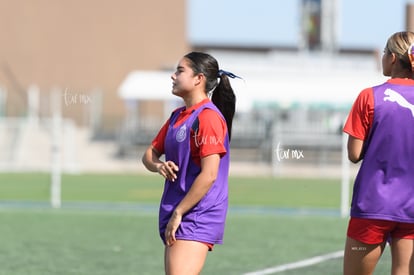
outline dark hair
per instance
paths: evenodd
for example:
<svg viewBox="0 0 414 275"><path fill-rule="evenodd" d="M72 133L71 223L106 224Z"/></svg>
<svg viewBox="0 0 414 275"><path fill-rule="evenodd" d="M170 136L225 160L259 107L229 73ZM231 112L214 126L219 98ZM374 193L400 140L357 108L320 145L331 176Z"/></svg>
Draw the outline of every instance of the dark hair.
<svg viewBox="0 0 414 275"><path fill-rule="evenodd" d="M184 57L190 61L189 64L195 74L202 73L206 79L206 88L205 86L206 93L213 92L211 99L223 115L226 121L229 137L231 140L231 135L232 123L235 111L236 98L227 75L223 74L219 74L219 66L217 61L215 58L208 54L200 52L191 52L184 56Z"/></svg>

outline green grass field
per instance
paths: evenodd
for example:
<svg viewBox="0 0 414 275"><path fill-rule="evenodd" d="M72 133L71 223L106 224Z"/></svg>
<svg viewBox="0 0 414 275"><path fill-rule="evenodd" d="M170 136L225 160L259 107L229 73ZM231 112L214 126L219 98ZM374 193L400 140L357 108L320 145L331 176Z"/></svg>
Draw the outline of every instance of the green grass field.
<svg viewBox="0 0 414 275"><path fill-rule="evenodd" d="M230 204L237 205L288 207L339 208L340 192L339 180L325 179L311 179L307 180L276 178L230 178L229 188L230 196ZM66 202L75 201L153 203L158 203L162 192L163 184L161 178L155 175L142 175L128 174L124 175L114 174L99 174L69 175L62 175L62 201ZM0 200L49 201L50 178L49 174L17 174L0 174Z"/></svg>
<svg viewBox="0 0 414 275"><path fill-rule="evenodd" d="M53 209L48 206L49 196L49 174L0 174L0 239L0 275L15 275L82 274L89 275L124 274L163 274L163 247L157 232L157 207L162 188L162 182L158 176L149 175L115 174L62 175L62 209ZM203 274L219 275L242 274L337 251L343 249L347 220L339 217L340 180L317 180L270 178L230 178L230 205L224 245L219 245L209 254ZM277 273L286 274L341 274L342 259L334 259L309 267ZM390 259L388 247L375 274L389 274Z"/></svg>

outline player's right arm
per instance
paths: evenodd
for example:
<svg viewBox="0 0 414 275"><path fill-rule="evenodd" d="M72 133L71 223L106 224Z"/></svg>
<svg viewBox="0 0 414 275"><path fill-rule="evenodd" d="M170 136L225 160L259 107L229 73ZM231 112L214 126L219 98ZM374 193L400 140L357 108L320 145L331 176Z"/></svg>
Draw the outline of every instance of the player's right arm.
<svg viewBox="0 0 414 275"><path fill-rule="evenodd" d="M164 143L169 124L168 120L163 126L157 135L154 139L152 143L146 150L142 158L142 162L147 169L152 172L157 172L165 178L169 180L173 181L177 178L176 173L178 169L177 165L172 161L168 161L164 162L159 159L163 155L164 149Z"/></svg>
<svg viewBox="0 0 414 275"><path fill-rule="evenodd" d="M343 130L345 132L349 135L348 140L347 148L348 152L348 158L351 162L356 163L363 159L364 152L363 151L364 146L364 142L367 138L372 125L374 109L374 105L373 88L367 88L362 91L357 98L354 103L348 117Z"/></svg>
<svg viewBox="0 0 414 275"><path fill-rule="evenodd" d="M160 160L161 154L152 146L154 145L150 145L146 150L142 158L142 161L144 165L149 171L154 172L158 172L163 162Z"/></svg>
<svg viewBox="0 0 414 275"><path fill-rule="evenodd" d="M362 152L363 148L363 145L364 141L360 139L356 138L352 136L349 136L348 141L347 147L348 153L348 158L351 162L356 163L362 160L363 156Z"/></svg>

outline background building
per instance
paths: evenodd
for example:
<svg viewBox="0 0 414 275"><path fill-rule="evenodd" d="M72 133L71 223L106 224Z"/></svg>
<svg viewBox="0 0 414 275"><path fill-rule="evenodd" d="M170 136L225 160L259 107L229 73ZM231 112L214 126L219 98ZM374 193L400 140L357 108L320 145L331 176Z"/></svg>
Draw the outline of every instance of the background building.
<svg viewBox="0 0 414 275"><path fill-rule="evenodd" d="M62 92L62 109L64 117L74 119L78 125L89 125L92 106L98 106L95 111L99 117L101 132L113 134L123 119L125 107L117 94L117 89L127 74L133 70L151 70L170 69L175 65L177 58L187 51L190 47L186 38L186 0L170 1L159 0L149 1L123 0L119 1L77 0L73 1L56 0L22 1L0 0L0 82L0 87L7 92L6 104L0 104L1 116L23 116L27 114L28 89L32 85L36 85L40 91L39 104L39 116L50 116L49 95L54 88Z"/></svg>

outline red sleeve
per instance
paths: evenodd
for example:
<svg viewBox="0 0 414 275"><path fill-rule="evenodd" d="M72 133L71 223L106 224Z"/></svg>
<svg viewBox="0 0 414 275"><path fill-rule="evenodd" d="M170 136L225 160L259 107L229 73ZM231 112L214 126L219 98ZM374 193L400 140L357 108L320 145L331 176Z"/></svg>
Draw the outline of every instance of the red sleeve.
<svg viewBox="0 0 414 275"><path fill-rule="evenodd" d="M162 127L152 142L152 146L161 154L164 154L164 143L169 125L169 118Z"/></svg>
<svg viewBox="0 0 414 275"><path fill-rule="evenodd" d="M197 140L196 144L199 148L199 154L200 158L202 158L212 154L219 154L222 156L226 153L226 149L224 143L227 131L227 127L225 122L221 116L215 111L210 109L205 109L198 115L199 121L199 127L197 135Z"/></svg>
<svg viewBox="0 0 414 275"><path fill-rule="evenodd" d="M374 105L373 88L367 88L362 91L358 96L353 105L343 129L344 132L358 139L365 140L372 126L374 111Z"/></svg>

